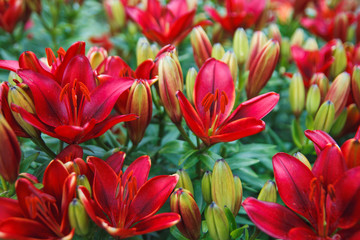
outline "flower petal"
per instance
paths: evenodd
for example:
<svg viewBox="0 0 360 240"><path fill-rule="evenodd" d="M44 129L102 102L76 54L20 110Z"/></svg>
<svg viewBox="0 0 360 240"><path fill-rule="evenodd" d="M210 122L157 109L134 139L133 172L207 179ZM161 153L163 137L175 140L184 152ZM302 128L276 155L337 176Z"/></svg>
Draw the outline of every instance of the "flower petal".
<svg viewBox="0 0 360 240"><path fill-rule="evenodd" d="M123 166L124 161L125 159L126 153L121 151L117 151L115 152L105 160L108 165L112 168L118 176Z"/></svg>
<svg viewBox="0 0 360 240"><path fill-rule="evenodd" d="M141 63L137 68L135 72L136 79L142 79L147 80L151 79L151 77L150 75L153 68L155 64L154 64L153 60L149 59Z"/></svg>
<svg viewBox="0 0 360 240"><path fill-rule="evenodd" d="M136 224L134 227L136 229L135 233L136 235L140 235L156 231L159 231L170 227L175 225L176 224L180 221L180 215L176 213L162 213L148 218Z"/></svg>
<svg viewBox="0 0 360 240"><path fill-rule="evenodd" d="M64 148L56 157L56 159L60 160L64 163L71 161L72 161L77 158L82 158L83 156L83 151L82 147L76 144L71 144Z"/></svg>
<svg viewBox="0 0 360 240"><path fill-rule="evenodd" d="M311 229L298 227L293 229L289 232L289 239L294 240L305 240L303 239L310 240L319 240L319 236L313 231Z"/></svg>
<svg viewBox="0 0 360 240"><path fill-rule="evenodd" d="M58 237L52 231L42 224L34 220L23 218L19 218L13 217L1 222L0 223L0 238L3 239L31 240L40 239L52 239Z"/></svg>
<svg viewBox="0 0 360 240"><path fill-rule="evenodd" d="M137 189L139 189L147 180L151 166L151 161L149 156L145 155L138 158L133 162L131 163L124 173L122 177L122 181L123 185L124 183L130 174L136 178L137 185Z"/></svg>
<svg viewBox="0 0 360 240"><path fill-rule="evenodd" d="M61 161L57 160L52 160L46 169L44 173L43 182L44 186L43 191L55 197L59 204L62 200L63 190L63 186L67 177L68 177L69 173L67 170L65 166ZM61 204L57 205L61 207Z"/></svg>
<svg viewBox="0 0 360 240"><path fill-rule="evenodd" d="M333 138L327 133L323 131L319 130L306 130L305 133L306 137L311 140L314 144L314 145L317 155L319 155L320 151L321 151L328 145L333 145L337 146L337 144Z"/></svg>
<svg viewBox="0 0 360 240"><path fill-rule="evenodd" d="M11 71L15 72L20 68L19 65L18 61L14 60L0 60L0 69L10 70Z"/></svg>
<svg viewBox="0 0 360 240"><path fill-rule="evenodd" d="M23 214L20 207L19 208L18 200L16 200L14 199L1 197L0 200L0 206L1 204L0 213L0 222L10 217L23 217Z"/></svg>

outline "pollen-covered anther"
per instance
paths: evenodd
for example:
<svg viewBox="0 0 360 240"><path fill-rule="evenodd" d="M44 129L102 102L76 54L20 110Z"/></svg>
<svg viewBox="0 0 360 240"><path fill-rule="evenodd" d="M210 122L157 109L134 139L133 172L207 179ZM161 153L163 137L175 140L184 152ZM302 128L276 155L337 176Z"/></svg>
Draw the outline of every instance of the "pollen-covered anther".
<svg viewBox="0 0 360 240"><path fill-rule="evenodd" d="M335 190L333 185L331 184L329 184L328 187L327 191L330 197L333 202L336 200Z"/></svg>

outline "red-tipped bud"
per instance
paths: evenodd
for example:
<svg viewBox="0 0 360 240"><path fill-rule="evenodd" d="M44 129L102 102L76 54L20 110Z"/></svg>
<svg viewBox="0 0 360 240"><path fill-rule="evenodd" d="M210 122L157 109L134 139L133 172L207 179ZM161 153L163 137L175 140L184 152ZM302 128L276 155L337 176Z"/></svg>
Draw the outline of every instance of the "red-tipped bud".
<svg viewBox="0 0 360 240"><path fill-rule="evenodd" d="M280 45L282 39L281 38L281 34L277 24L273 23L269 25L269 29L268 29L269 31L268 36L269 38L279 42Z"/></svg>
<svg viewBox="0 0 360 240"><path fill-rule="evenodd" d="M334 30L333 34L334 38L337 38L344 42L347 40L348 33L348 29L350 24L348 14L344 12L340 12L339 14L336 14L334 21Z"/></svg>
<svg viewBox="0 0 360 240"><path fill-rule="evenodd" d="M354 101L359 109L360 109L360 67L359 65L355 65L357 66L354 66L351 80L352 94L354 98Z"/></svg>
<svg viewBox="0 0 360 240"><path fill-rule="evenodd" d="M125 26L126 20L126 15L125 8L122 2L123 1L115 0L104 0L103 3L106 15L107 15L108 23L109 23L111 32L114 33L118 32Z"/></svg>
<svg viewBox="0 0 360 240"><path fill-rule="evenodd" d="M19 166L21 157L21 153L19 144L15 134L6 120L1 114L0 116L0 171L0 175L7 181L11 183L15 182L19 173Z"/></svg>
<svg viewBox="0 0 360 240"><path fill-rule="evenodd" d="M359 166L360 166L360 126L354 138L347 140L341 147L342 152L344 156L347 166L349 169L352 168Z"/></svg>
<svg viewBox="0 0 360 240"><path fill-rule="evenodd" d="M171 211L178 213L181 217L181 221L176 225L180 232L187 238L191 240L196 240L200 238L201 220L201 214L199 208L194 199L192 193L186 189L178 188L172 194L170 198L170 203Z"/></svg>
<svg viewBox="0 0 360 240"><path fill-rule="evenodd" d="M317 73L315 74L314 74L310 81L310 85L316 84L319 88L321 97L321 101L323 101L324 100L327 93L329 89L329 81L327 77L322 73Z"/></svg>
<svg viewBox="0 0 360 240"><path fill-rule="evenodd" d="M159 67L159 89L160 97L162 101L164 107L171 120L176 124L180 123L182 119L182 116L178 100L177 101L176 92L183 90L183 80L182 71L179 63L178 62L177 58L171 58L170 56L166 56L160 60Z"/></svg>
<svg viewBox="0 0 360 240"><path fill-rule="evenodd" d="M193 48L194 59L198 67L200 68L207 59L211 57L212 49L212 45L206 33L203 28L199 26L200 27L195 27L192 31L190 39L191 39L192 48Z"/></svg>
<svg viewBox="0 0 360 240"><path fill-rule="evenodd" d="M275 68L278 61L280 50L279 43L273 40L269 40L264 46L261 51L254 60L254 61L250 63L249 74L248 81L246 87L246 91L248 99L252 98L258 95L259 93L266 84L270 78Z"/></svg>
<svg viewBox="0 0 360 240"><path fill-rule="evenodd" d="M146 128L150 123L152 115L152 100L151 91L147 81L143 80L138 80L133 83L130 89L129 95L127 101L126 112L130 114L131 113L138 115L139 118L135 120L127 122L125 124L128 130L129 136L133 144L137 145L142 139L145 133Z"/></svg>
<svg viewBox="0 0 360 240"><path fill-rule="evenodd" d="M256 31L253 35L250 43L249 56L246 63L246 70L249 70L250 66L256 58L257 56L263 48L267 41L267 38L264 33L260 31Z"/></svg>
<svg viewBox="0 0 360 240"><path fill-rule="evenodd" d="M137 43L136 49L137 65L138 66L146 60L149 59L154 59L156 54L154 52L150 44L146 38L144 37L140 37ZM154 50L157 52L158 52L158 50Z"/></svg>
<svg viewBox="0 0 360 240"><path fill-rule="evenodd" d="M99 47L93 46L95 47L90 48L88 52L87 53L87 58L88 58L91 65L92 69L96 69L108 56L106 49ZM99 73L103 71L98 70L98 74Z"/></svg>
<svg viewBox="0 0 360 240"><path fill-rule="evenodd" d="M336 78L331 85L329 90L325 98L325 101L330 101L334 103L335 109L335 118L336 118L340 115L344 108L350 92L350 85L351 81L350 80L350 76L348 73L344 72L337 76Z"/></svg>

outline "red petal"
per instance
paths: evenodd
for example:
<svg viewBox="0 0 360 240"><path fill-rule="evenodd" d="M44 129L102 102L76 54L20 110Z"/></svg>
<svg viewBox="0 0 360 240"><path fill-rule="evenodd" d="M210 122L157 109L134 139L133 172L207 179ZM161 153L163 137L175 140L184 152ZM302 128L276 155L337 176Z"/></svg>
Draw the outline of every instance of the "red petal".
<svg viewBox="0 0 360 240"><path fill-rule="evenodd" d="M133 223L140 221L149 217L155 214L162 206L166 201L170 194L173 190L178 180L178 175L167 176L161 175L163 176L157 176L144 183L137 193L134 198L129 207L128 214L126 220L126 224L129 228Z"/></svg>
<svg viewBox="0 0 360 240"><path fill-rule="evenodd" d="M315 149L317 154L319 155L320 151L321 151L328 145L333 145L337 146L337 144L333 138L328 134L327 133L320 130L306 130L305 133L306 137L311 140L314 144Z"/></svg>
<svg viewBox="0 0 360 240"><path fill-rule="evenodd" d="M47 239L51 239L58 238L58 236L52 232L52 231L42 224L34 220L22 218L10 218L6 220L1 222L0 223L0 239L11 239L24 240Z"/></svg>
<svg viewBox="0 0 360 240"><path fill-rule="evenodd" d="M54 131L56 134L56 138L58 138L67 143L72 144L81 143L85 141L83 138L91 131L92 131L97 121L93 120L83 125L85 126L64 125L55 128Z"/></svg>
<svg viewBox="0 0 360 240"><path fill-rule="evenodd" d="M63 190L63 186L65 182L65 180L69 175L69 174L66 168L63 163L58 160L52 160L46 169L44 173L43 182L44 186L43 191L55 197L59 204L62 200Z"/></svg>
<svg viewBox="0 0 360 240"><path fill-rule="evenodd" d="M118 176L121 170L125 159L126 153L121 151L117 151L115 152L105 160L108 165L112 168Z"/></svg>
<svg viewBox="0 0 360 240"><path fill-rule="evenodd" d="M154 64L153 60L149 59L141 63L137 68L135 72L135 75L137 79L142 79L147 80L151 78L150 74L155 64Z"/></svg>
<svg viewBox="0 0 360 240"><path fill-rule="evenodd" d="M18 61L12 60L0 60L0 68L2 69L9 70L15 72L20 68L19 65Z"/></svg>
<svg viewBox="0 0 360 240"><path fill-rule="evenodd" d="M310 240L318 240L323 238L319 238L319 236L313 231L311 229L298 227L293 229L289 232L289 239L294 240L305 240L303 239Z"/></svg>
<svg viewBox="0 0 360 240"><path fill-rule="evenodd" d="M124 60L117 56L111 56L106 66L105 74L115 77L134 77L134 75L135 75L133 71Z"/></svg>
<svg viewBox="0 0 360 240"><path fill-rule="evenodd" d="M317 219L316 212L314 205L309 199L310 193L310 184L314 176L307 166L301 162L296 158L290 155L283 153L277 153L273 158L273 162L274 174L276 182L280 196L283 201L289 208L303 216L310 221L313 226L316 222L315 219Z"/></svg>
<svg viewBox="0 0 360 240"><path fill-rule="evenodd" d="M140 235L165 229L175 225L176 224L180 221L180 216L176 213L162 213L148 218L143 221L140 222L133 227L136 229L135 233L136 235Z"/></svg>
<svg viewBox="0 0 360 240"><path fill-rule="evenodd" d="M1 204L0 213L0 222L10 217L23 217L23 214L21 209L18 203L18 200L7 198L1 197L0 200L0 206Z"/></svg>
<svg viewBox="0 0 360 240"><path fill-rule="evenodd" d="M129 174L132 174L136 179L137 185L137 189L139 189L147 180L151 166L151 161L149 156L141 156L131 163L124 173L123 177L122 175L122 180L123 186Z"/></svg>
<svg viewBox="0 0 360 240"><path fill-rule="evenodd" d="M62 198L61 203L61 215L62 217L60 229L61 232L70 232L71 229L69 223L68 208L70 203L75 197L76 190L77 184L76 175L75 173L71 173L65 180L63 186Z"/></svg>
<svg viewBox="0 0 360 240"><path fill-rule="evenodd" d="M346 165L341 150L336 146L331 145L326 147L323 151L321 151L318 157L313 166L312 171L315 176L319 178L322 176L324 181L323 183L326 187L330 184L334 184L334 182L342 176L346 170Z"/></svg>
<svg viewBox="0 0 360 240"><path fill-rule="evenodd" d="M82 158L83 156L83 148L76 144L72 144L70 145L69 145L59 153L56 157L56 159L58 159L62 161L64 163L71 161L72 161L77 158Z"/></svg>
<svg viewBox="0 0 360 240"><path fill-rule="evenodd" d="M31 70L45 76L46 77L53 79L54 77L50 72L50 70L45 64L41 63L33 52L29 51L26 51L22 53L19 58L19 65L22 69L26 69Z"/></svg>
<svg viewBox="0 0 360 240"><path fill-rule="evenodd" d="M252 222L254 222L257 227L267 234L275 238L285 239L289 239L289 233L291 229L298 227L302 227L308 229L309 227L304 221L293 212L287 208L281 205L276 203L266 202L260 201L254 198L248 197L242 204L245 210Z"/></svg>

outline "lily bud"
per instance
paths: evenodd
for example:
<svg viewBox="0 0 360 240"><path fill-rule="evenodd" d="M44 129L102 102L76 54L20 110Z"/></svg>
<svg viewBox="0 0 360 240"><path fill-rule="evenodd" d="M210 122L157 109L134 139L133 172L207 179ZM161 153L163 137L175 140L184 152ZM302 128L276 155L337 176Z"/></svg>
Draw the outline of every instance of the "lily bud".
<svg viewBox="0 0 360 240"><path fill-rule="evenodd" d="M273 40L269 40L255 59L250 65L248 81L246 87L246 91L248 99L252 98L258 95L259 93L266 84L271 77L275 69L276 65L278 61L280 50L279 43Z"/></svg>
<svg viewBox="0 0 360 240"><path fill-rule="evenodd" d="M355 65L357 66L354 66L352 76L351 83L352 91L354 99L354 101L359 109L360 109L360 67L359 65Z"/></svg>
<svg viewBox="0 0 360 240"><path fill-rule="evenodd" d="M307 97L306 100L306 109L308 113L312 116L314 116L318 109L320 105L321 99L321 94L318 85L314 84L312 85L311 85L308 91Z"/></svg>
<svg viewBox="0 0 360 240"><path fill-rule="evenodd" d="M335 109L334 104L330 101L325 101L320 107L315 117L314 124L314 129L316 130L320 130L324 131L328 133L330 130L333 124L335 117Z"/></svg>
<svg viewBox="0 0 360 240"><path fill-rule="evenodd" d="M32 99L24 89L28 87L27 86L23 88L17 85L15 86L11 86L8 90L8 103L11 109L11 105L14 104L24 109L28 112L34 114L35 114L35 107L34 103ZM30 137L35 138L40 138L40 131L24 120L20 114L12 110L11 111L13 116L15 120L19 125Z"/></svg>
<svg viewBox="0 0 360 240"><path fill-rule="evenodd" d="M345 50L343 45L341 41L339 39L336 44L334 48L333 57L334 57L334 61L332 64L330 68L330 75L334 78L345 70L347 65L347 59Z"/></svg>
<svg viewBox="0 0 360 240"><path fill-rule="evenodd" d="M152 55L151 58L154 59L155 59L155 57L158 53L160 50L157 44L155 43L153 44L151 44Z"/></svg>
<svg viewBox="0 0 360 240"><path fill-rule="evenodd" d="M307 156L305 156L300 152L295 152L293 156L300 160L303 164L305 164L311 171L312 169L312 167L310 163L306 157Z"/></svg>
<svg viewBox="0 0 360 240"><path fill-rule="evenodd" d="M354 138L347 140L341 147L342 152L344 156L348 169L354 168L355 167L360 166L360 128L359 128Z"/></svg>
<svg viewBox="0 0 360 240"><path fill-rule="evenodd" d="M258 196L258 200L269 202L273 202L275 203L277 199L277 194L275 182L268 180L264 185L260 192Z"/></svg>
<svg viewBox="0 0 360 240"><path fill-rule="evenodd" d="M238 28L235 33L234 35L233 42L233 49L237 59L239 65L240 65L244 64L249 54L249 44L247 36L245 30L242 28Z"/></svg>
<svg viewBox="0 0 360 240"><path fill-rule="evenodd" d="M346 104L350 91L350 83L351 83L349 74L345 72L344 72L339 75L336 78L331 85L329 90L325 98L325 101L329 100L330 101L334 103L335 111L335 118L337 118L343 110Z"/></svg>
<svg viewBox="0 0 360 240"><path fill-rule="evenodd" d="M318 47L318 45L315 39L313 38L308 38L305 43L304 46L304 50L313 51L320 49Z"/></svg>
<svg viewBox="0 0 360 240"><path fill-rule="evenodd" d="M280 44L281 42L281 34L277 24L276 24L273 23L269 25L269 31L268 36L269 38L279 42Z"/></svg>
<svg viewBox="0 0 360 240"><path fill-rule="evenodd" d="M155 56L149 42L148 41L145 37L140 37L137 43L136 49L137 65L138 67L141 63L150 58L153 59Z"/></svg>
<svg viewBox="0 0 360 240"><path fill-rule="evenodd" d="M188 190L192 195L194 194L193 185L191 179L189 175L185 170L181 169L176 172L179 177L179 179L177 183L175 188L180 188Z"/></svg>
<svg viewBox="0 0 360 240"><path fill-rule="evenodd" d="M211 188L211 183L212 175L211 171L206 171L203 176L201 184L202 193L204 201L209 204L213 201L212 197Z"/></svg>
<svg viewBox="0 0 360 240"><path fill-rule="evenodd" d="M152 115L152 100L151 91L149 85L146 80L136 80L131 87L128 98L126 108L126 113L132 113L138 115L138 119L124 123L127 128L129 136L133 144L136 145L141 141L145 133L147 127L150 123Z"/></svg>
<svg viewBox="0 0 360 240"><path fill-rule="evenodd" d="M19 144L15 134L8 123L4 117L0 113L0 170L0 174L7 182L14 183L16 180L19 173L19 166L21 157L21 153Z"/></svg>
<svg viewBox="0 0 360 240"><path fill-rule="evenodd" d="M338 13L340 14L336 14L336 15L334 18L334 28L333 30L334 38L338 38L342 40L344 43L347 39L348 31L348 29L351 24L349 21L347 13L343 12Z"/></svg>
<svg viewBox="0 0 360 240"><path fill-rule="evenodd" d="M73 229L74 227L76 235L84 236L88 234L90 229L89 218L84 207L80 201L75 198L70 202L68 211L69 219L70 224Z"/></svg>
<svg viewBox="0 0 360 240"><path fill-rule="evenodd" d="M106 13L111 32L114 33L118 32L125 26L126 20L126 15L125 8L122 2L123 1L115 0L106 0L102 3L104 4L105 13Z"/></svg>
<svg viewBox="0 0 360 240"><path fill-rule="evenodd" d="M217 59L217 60L221 60L225 53L224 47L219 43L215 43L217 44L214 44L213 49L212 47L211 57Z"/></svg>
<svg viewBox="0 0 360 240"><path fill-rule="evenodd" d="M298 117L300 116L303 110L305 103L305 89L302 77L299 73L295 73L292 78L290 82L289 91L289 99L291 107L291 108L295 116Z"/></svg>
<svg viewBox="0 0 360 240"><path fill-rule="evenodd" d="M236 85L238 72L238 67L236 57L233 51L227 51L223 56L221 60L222 61L228 65L234 82L234 85Z"/></svg>
<svg viewBox="0 0 360 240"><path fill-rule="evenodd" d="M243 192L242 184L240 178L238 176L234 176L235 192L235 204L233 212L232 212L235 217L238 213L240 209L242 200Z"/></svg>
<svg viewBox="0 0 360 240"><path fill-rule="evenodd" d="M230 239L229 234L229 223L222 207L220 207L214 202L213 201L205 211L205 218L209 232L211 238L215 240L226 240Z"/></svg>
<svg viewBox="0 0 360 240"><path fill-rule="evenodd" d="M263 48L267 41L268 41L266 36L263 32L259 31L255 31L253 35L250 43L249 56L247 59L246 66L246 70L249 70L250 66L255 60L257 56Z"/></svg>
<svg viewBox="0 0 360 240"><path fill-rule="evenodd" d="M189 69L186 76L186 83L185 81L186 87L186 91L188 100L193 104L194 104L194 98L193 94L197 72L193 67Z"/></svg>
<svg viewBox="0 0 360 240"><path fill-rule="evenodd" d="M91 197L92 194L92 189L88 179L86 176L87 175L79 175L77 178L77 186L84 186L88 191Z"/></svg>
<svg viewBox="0 0 360 240"><path fill-rule="evenodd" d="M281 63L283 64L289 62L289 59L291 56L290 44L289 39L285 37L285 38L282 39L280 49L281 49L280 53L281 55Z"/></svg>
<svg viewBox="0 0 360 240"><path fill-rule="evenodd" d="M227 206L233 213L235 206L235 185L232 172L229 166L224 159L216 160L213 170L211 182L211 190L212 198L215 203L221 207Z"/></svg>
<svg viewBox="0 0 360 240"><path fill-rule="evenodd" d="M91 65L92 69L96 69L106 58L107 60L108 55L107 51L104 48L100 47L100 48L95 46L91 48L90 48L87 54L87 58L88 58Z"/></svg>
<svg viewBox="0 0 360 240"><path fill-rule="evenodd" d="M211 57L212 49L212 45L206 33L200 25L199 27L197 27L193 28L190 38L193 50L194 59L198 67L200 68L207 59Z"/></svg>
<svg viewBox="0 0 360 240"><path fill-rule="evenodd" d="M181 92L183 89L183 78L181 70L180 64L175 62L177 61L169 56L166 56L160 60L159 67L159 91L161 99L165 109L171 120L176 124L180 123L182 119L182 116L180 108L179 103L176 96L176 92L180 90Z"/></svg>
<svg viewBox="0 0 360 240"><path fill-rule="evenodd" d="M332 136L338 136L342 131L346 123L347 119L347 110L345 107L339 116L338 116L334 122L332 127L330 133Z"/></svg>
<svg viewBox="0 0 360 240"><path fill-rule="evenodd" d="M201 222L202 224L201 218L201 214L199 208L194 199L192 193L186 189L178 188L171 194L170 199L170 205L171 211L177 213L181 216L181 220L176 226L183 235L187 238L191 240L196 240L200 238Z"/></svg>
<svg viewBox="0 0 360 240"><path fill-rule="evenodd" d="M315 74L314 74L310 81L310 85L316 84L319 88L321 95L321 101L323 101L324 100L327 93L329 89L329 81L327 77L322 73L317 73Z"/></svg>
<svg viewBox="0 0 360 240"><path fill-rule="evenodd" d="M304 41L304 39L305 33L304 35L304 30L300 28L297 28L296 30L291 37L290 41L290 45L293 46L299 46L301 47Z"/></svg>

